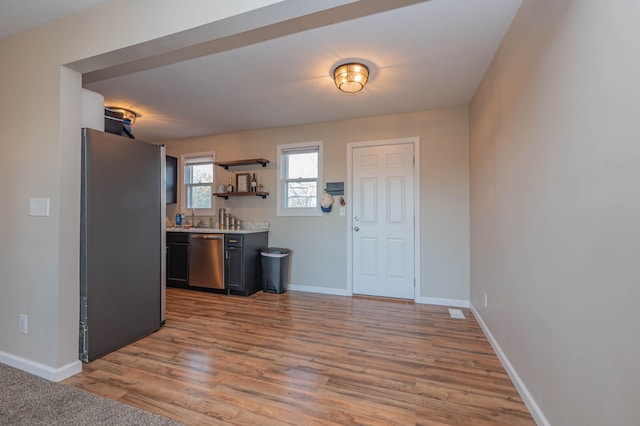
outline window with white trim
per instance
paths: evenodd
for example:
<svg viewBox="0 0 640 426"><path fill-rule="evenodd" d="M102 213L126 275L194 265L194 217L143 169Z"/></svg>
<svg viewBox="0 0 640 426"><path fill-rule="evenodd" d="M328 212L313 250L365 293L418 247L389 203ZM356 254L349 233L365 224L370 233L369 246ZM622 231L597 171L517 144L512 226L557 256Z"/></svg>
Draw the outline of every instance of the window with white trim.
<svg viewBox="0 0 640 426"><path fill-rule="evenodd" d="M212 151L208 153L203 153L185 154L182 156L183 168L183 188L182 201L183 213L190 213L194 210L196 215L214 215L215 211L214 200L212 196L215 176L214 163L215 155Z"/></svg>
<svg viewBox="0 0 640 426"><path fill-rule="evenodd" d="M311 142L282 145L277 146L278 154L278 171L279 181L277 191L277 200L278 204L277 211L278 216L322 216L319 204L319 199L322 192L322 141Z"/></svg>

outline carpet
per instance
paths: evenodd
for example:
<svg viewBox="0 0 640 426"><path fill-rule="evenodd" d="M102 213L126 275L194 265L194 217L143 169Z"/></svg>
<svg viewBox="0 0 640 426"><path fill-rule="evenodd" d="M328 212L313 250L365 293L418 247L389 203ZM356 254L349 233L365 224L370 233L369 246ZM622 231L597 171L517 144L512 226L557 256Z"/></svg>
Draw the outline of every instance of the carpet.
<svg viewBox="0 0 640 426"><path fill-rule="evenodd" d="M140 425L177 426L182 425L172 420L105 398L90 393L65 384L50 382L39 377L5 365L0 363L0 426L27 425Z"/></svg>

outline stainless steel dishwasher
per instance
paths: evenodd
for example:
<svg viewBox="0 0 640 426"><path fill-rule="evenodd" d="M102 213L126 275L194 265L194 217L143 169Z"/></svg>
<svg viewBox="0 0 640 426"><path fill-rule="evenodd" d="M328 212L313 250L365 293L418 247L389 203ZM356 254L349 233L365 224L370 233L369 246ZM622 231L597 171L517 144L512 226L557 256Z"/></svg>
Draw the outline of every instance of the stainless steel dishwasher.
<svg viewBox="0 0 640 426"><path fill-rule="evenodd" d="M193 286L218 289L224 289L224 234L195 234L191 233L189 237L189 285Z"/></svg>

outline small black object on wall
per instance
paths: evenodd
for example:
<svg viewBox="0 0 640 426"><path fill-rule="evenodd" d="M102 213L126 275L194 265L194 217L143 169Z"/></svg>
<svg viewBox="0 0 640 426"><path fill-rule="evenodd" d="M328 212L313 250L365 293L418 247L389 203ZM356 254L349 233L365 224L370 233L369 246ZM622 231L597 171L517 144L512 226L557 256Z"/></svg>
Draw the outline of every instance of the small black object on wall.
<svg viewBox="0 0 640 426"><path fill-rule="evenodd" d="M325 192L333 196L345 195L344 194L344 182L327 182L326 185Z"/></svg>
<svg viewBox="0 0 640 426"><path fill-rule="evenodd" d="M166 203L168 204L177 202L177 183L178 159L175 157L166 155Z"/></svg>
<svg viewBox="0 0 640 426"><path fill-rule="evenodd" d="M131 124L130 120L124 118L124 113L120 111L115 111L108 108L104 108L105 113L104 117L105 119L105 132L114 134L135 139L134 135L132 133L131 128Z"/></svg>

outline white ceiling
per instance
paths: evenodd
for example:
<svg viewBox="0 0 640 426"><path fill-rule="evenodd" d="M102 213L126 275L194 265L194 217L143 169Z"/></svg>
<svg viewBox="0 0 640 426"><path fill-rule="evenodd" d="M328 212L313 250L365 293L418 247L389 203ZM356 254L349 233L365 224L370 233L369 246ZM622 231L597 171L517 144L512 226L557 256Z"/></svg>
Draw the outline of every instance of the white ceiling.
<svg viewBox="0 0 640 426"><path fill-rule="evenodd" d="M0 0L0 40L42 25L66 16L71 15L108 0Z"/></svg>
<svg viewBox="0 0 640 426"><path fill-rule="evenodd" d="M152 141L265 128L296 125L465 105L469 103L522 0L429 0L412 5L296 33L246 46L153 69L85 84L86 88L104 94L106 104L127 107L143 114L132 128L137 138ZM370 80L364 90L356 94L343 94L336 89L330 74L336 65L351 59L360 60L370 67ZM9 2L17 6L32 1L24 1ZM93 0L83 4L100 2ZM57 3L81 3L75 1ZM4 3L0 10L4 14Z"/></svg>

